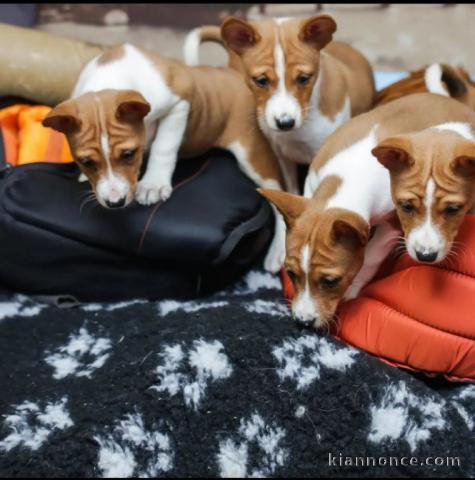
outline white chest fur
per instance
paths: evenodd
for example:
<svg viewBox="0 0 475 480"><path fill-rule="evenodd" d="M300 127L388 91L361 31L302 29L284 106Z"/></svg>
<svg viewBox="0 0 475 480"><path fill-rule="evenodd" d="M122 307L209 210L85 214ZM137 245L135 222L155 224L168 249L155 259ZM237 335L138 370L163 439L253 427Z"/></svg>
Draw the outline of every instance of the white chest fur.
<svg viewBox="0 0 475 480"><path fill-rule="evenodd" d="M333 119L326 116L318 108L321 91L321 74L314 86L308 108L309 109L306 117L300 128L286 132L279 131L269 128L264 119L259 118L259 123L262 130L268 139L276 155L288 161L309 165L326 138L340 126L351 118L351 105L349 97L346 97L342 108Z"/></svg>

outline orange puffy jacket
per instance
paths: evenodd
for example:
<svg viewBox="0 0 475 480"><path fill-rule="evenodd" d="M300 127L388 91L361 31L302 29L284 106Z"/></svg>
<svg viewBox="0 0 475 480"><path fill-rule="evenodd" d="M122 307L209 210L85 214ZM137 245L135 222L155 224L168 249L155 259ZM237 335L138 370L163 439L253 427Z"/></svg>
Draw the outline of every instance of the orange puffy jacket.
<svg viewBox="0 0 475 480"><path fill-rule="evenodd" d="M17 104L0 110L0 133L3 139L7 163L13 166L40 161L59 163L71 162L72 158L66 138L63 134L42 126L41 122L51 109L47 106L33 106L21 104Z"/></svg>
<svg viewBox="0 0 475 480"><path fill-rule="evenodd" d="M463 222L457 238L458 244L453 254L439 264L429 265L415 262L406 254L396 260L388 260L377 275L377 279L369 283L361 292L358 298L342 303L338 309L339 323L334 326L333 333L343 341L377 356L388 364L424 372L429 375L442 374L451 380L475 382L475 214L468 214ZM284 275L284 291L287 298L293 298L293 290L290 280Z"/></svg>

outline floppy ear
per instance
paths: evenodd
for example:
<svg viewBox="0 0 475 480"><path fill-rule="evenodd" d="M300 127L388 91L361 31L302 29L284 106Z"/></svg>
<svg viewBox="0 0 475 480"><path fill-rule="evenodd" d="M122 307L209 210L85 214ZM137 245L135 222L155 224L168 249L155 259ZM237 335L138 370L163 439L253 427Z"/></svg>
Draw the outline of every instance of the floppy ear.
<svg viewBox="0 0 475 480"><path fill-rule="evenodd" d="M452 170L456 175L464 177L475 177L475 142L466 140L457 148L455 157L452 161L450 165Z"/></svg>
<svg viewBox="0 0 475 480"><path fill-rule="evenodd" d="M47 116L43 119L42 124L44 127L48 127L60 132L66 134L79 130L81 126L81 122L77 115L76 105L73 100L66 100L58 105L49 112Z"/></svg>
<svg viewBox="0 0 475 480"><path fill-rule="evenodd" d="M410 141L402 137L392 137L394 138L385 139L372 149L371 153L375 156L380 163L392 173L398 173L412 166L414 162L408 152L410 148Z"/></svg>
<svg viewBox="0 0 475 480"><path fill-rule="evenodd" d="M277 190L264 189L258 188L257 191L275 205L275 206L283 216L286 224L289 229L293 227L295 221L302 213L306 207L309 200L303 197L285 192Z"/></svg>
<svg viewBox="0 0 475 480"><path fill-rule="evenodd" d="M225 19L221 27L221 36L229 48L238 54L242 54L246 49L254 45L260 40L260 36L256 30L252 25L245 21L236 17L230 16Z"/></svg>
<svg viewBox="0 0 475 480"><path fill-rule="evenodd" d="M151 108L150 105L140 93L136 91L131 90L121 92L118 97L118 104L116 112L116 117L123 121L132 123L140 121L149 113Z"/></svg>
<svg viewBox="0 0 475 480"><path fill-rule="evenodd" d="M306 20L302 25L299 34L299 39L303 42L308 44L320 50L326 46L332 39L333 33L336 31L337 27L335 20L331 17L327 15L319 15Z"/></svg>
<svg viewBox="0 0 475 480"><path fill-rule="evenodd" d="M356 214L349 214L336 220L335 220L332 226L332 234L336 242L345 244L351 247L358 246L366 246L369 238L369 224Z"/></svg>
<svg viewBox="0 0 475 480"><path fill-rule="evenodd" d="M452 169L457 175L465 177L475 177L475 156L459 156L452 161L451 166Z"/></svg>
<svg viewBox="0 0 475 480"><path fill-rule="evenodd" d="M445 64L441 64L442 72L441 80L446 86L450 96L456 98L464 95L468 92L467 86L463 78L458 71L451 66Z"/></svg>

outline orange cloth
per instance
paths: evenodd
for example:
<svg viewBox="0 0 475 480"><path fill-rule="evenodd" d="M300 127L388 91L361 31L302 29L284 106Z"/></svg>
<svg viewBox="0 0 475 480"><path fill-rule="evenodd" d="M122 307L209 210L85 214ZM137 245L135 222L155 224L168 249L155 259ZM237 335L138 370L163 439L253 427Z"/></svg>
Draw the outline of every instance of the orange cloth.
<svg viewBox="0 0 475 480"><path fill-rule="evenodd" d="M429 375L442 374L451 380L466 381L475 381L475 253L475 214L468 214L462 224L457 239L456 253L436 266L414 262L406 253L398 259L386 262L376 279L369 283L361 292L358 298L342 303L337 312L340 319L333 332L341 340L377 356L389 364L414 370L420 370ZM287 275L283 273L284 290L289 298L293 297L293 287Z"/></svg>
<svg viewBox="0 0 475 480"><path fill-rule="evenodd" d="M62 163L71 162L72 158L66 138L63 134L42 126L41 122L51 109L47 106L33 106L21 104L17 104L0 110L0 129L3 136L6 154L6 161L13 166L35 162L47 162Z"/></svg>

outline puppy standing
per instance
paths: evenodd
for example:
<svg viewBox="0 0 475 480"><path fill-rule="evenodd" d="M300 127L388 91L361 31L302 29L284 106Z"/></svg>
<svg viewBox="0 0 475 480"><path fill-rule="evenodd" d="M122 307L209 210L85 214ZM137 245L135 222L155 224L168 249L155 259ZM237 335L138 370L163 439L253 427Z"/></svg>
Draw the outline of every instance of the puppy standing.
<svg viewBox="0 0 475 480"><path fill-rule="evenodd" d="M374 98L374 82L371 66L361 54L345 43L331 41L336 28L336 22L326 14L306 19L272 19L255 22L249 22L233 17L225 18L220 31L215 27L202 27L191 32L186 40L184 52L186 63L198 64L198 48L201 41L211 40L225 43L230 54L230 65L242 72L256 99L259 125L269 140L286 175L287 190L298 193L296 163L310 164L325 138L350 118L371 108Z"/></svg>
<svg viewBox="0 0 475 480"><path fill-rule="evenodd" d="M374 275L399 236L385 219L396 209L404 231L408 253L419 262L440 262L447 254L465 214L475 202L475 113L458 101L438 95L423 93L401 98L352 119L328 138L312 163L305 187L305 198L282 192L261 189L262 194L275 204L284 215L288 228L285 266L294 284L296 293L292 306L293 313L298 321L318 327L329 322L342 298L353 298ZM370 226L376 226L375 234L370 239Z"/></svg>
<svg viewBox="0 0 475 480"><path fill-rule="evenodd" d="M91 61L81 73L71 99L60 104L49 113L43 124L66 134L74 157L84 175L89 179L99 202L105 207L121 207L130 203L135 197L140 204L148 205L168 199L172 191L171 182L178 154L186 156L200 154L215 146L228 149L235 155L242 170L260 186L280 189L281 184L279 167L271 148L259 129L255 119L253 98L238 72L228 68L197 67L191 68L177 62L126 44L109 50ZM265 269L276 272L281 267L285 254L283 228L276 225L276 232L265 260ZM142 179L137 183L143 154L146 149L150 151L147 169ZM282 222L280 215L276 214L277 222Z"/></svg>

